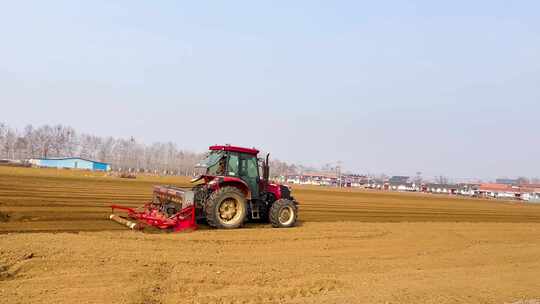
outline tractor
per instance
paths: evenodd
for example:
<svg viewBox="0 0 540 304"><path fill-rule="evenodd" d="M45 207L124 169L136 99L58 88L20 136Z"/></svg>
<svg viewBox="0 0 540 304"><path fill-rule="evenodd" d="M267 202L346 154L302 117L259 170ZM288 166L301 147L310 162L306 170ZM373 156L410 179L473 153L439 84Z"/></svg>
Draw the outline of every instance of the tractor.
<svg viewBox="0 0 540 304"><path fill-rule="evenodd" d="M228 145L215 145L210 147L207 156L196 167L203 168L204 173L190 181L196 185L191 188L180 188L172 186L155 186L152 201L144 205L142 210L116 205L112 205L113 213L110 218L133 229L141 229L147 226L152 226L173 231L179 231L196 228L196 222L204 221L213 228L229 229L240 228L246 221L263 222L269 222L273 227L280 228L293 227L296 223L298 212L298 202L294 199L288 186L272 183L269 178L269 154L263 159L258 158L259 150L252 148L246 148ZM115 214L115 210L127 211L127 217L121 217Z"/></svg>

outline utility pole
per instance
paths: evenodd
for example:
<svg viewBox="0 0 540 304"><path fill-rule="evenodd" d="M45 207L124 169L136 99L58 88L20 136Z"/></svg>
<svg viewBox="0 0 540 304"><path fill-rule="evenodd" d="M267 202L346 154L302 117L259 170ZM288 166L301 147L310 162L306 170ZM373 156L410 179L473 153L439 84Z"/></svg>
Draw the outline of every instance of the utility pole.
<svg viewBox="0 0 540 304"><path fill-rule="evenodd" d="M337 165L336 170L337 168L338 181L338 185L340 189L342 186L342 181L341 170L341 166L342 162L341 161L337 161Z"/></svg>

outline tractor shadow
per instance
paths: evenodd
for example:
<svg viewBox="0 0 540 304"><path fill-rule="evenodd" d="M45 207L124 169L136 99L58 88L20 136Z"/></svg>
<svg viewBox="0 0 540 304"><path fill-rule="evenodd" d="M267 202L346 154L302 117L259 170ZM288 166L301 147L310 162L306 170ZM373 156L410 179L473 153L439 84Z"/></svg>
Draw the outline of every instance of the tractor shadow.
<svg viewBox="0 0 540 304"><path fill-rule="evenodd" d="M172 230L162 229L156 227L150 226L143 226L145 227L139 231L146 234L158 234L181 233L189 233L199 231L203 231L222 230L220 229L216 229L209 226L206 222L202 221L197 223L197 229L187 229L183 231L177 232ZM250 230L273 229L279 229L272 227L271 223L263 222L246 222L240 229ZM298 228L303 226L304 221L298 220L295 226L290 228L280 228L283 229L293 229Z"/></svg>

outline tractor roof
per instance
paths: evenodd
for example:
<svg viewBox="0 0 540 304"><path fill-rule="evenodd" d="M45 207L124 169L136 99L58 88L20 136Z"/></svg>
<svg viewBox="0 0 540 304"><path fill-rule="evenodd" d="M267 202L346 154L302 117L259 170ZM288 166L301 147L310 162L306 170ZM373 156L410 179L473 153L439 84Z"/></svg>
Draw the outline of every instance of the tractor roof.
<svg viewBox="0 0 540 304"><path fill-rule="evenodd" d="M259 152L259 150L252 148L247 148L235 146L227 145L215 145L209 147L209 150L216 150L229 151L243 153L250 154L256 156Z"/></svg>

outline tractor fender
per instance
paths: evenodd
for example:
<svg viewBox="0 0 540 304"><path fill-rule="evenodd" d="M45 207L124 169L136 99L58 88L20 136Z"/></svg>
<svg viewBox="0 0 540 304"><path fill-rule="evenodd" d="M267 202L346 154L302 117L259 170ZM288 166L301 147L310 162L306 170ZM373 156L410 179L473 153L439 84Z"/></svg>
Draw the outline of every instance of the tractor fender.
<svg viewBox="0 0 540 304"><path fill-rule="evenodd" d="M276 200L281 199L281 190L280 185L272 183L270 183L266 185L266 191L270 193L272 193Z"/></svg>
<svg viewBox="0 0 540 304"><path fill-rule="evenodd" d="M289 187L285 185L272 183L269 183L266 187L266 191L272 193L276 199L276 200L283 199L289 199L293 200L293 197L291 196L291 192Z"/></svg>
<svg viewBox="0 0 540 304"><path fill-rule="evenodd" d="M208 183L212 188L213 190L217 190L217 189L229 186L237 188L243 192L247 200L251 200L251 192L246 182L239 178L226 176L224 177L217 177Z"/></svg>

